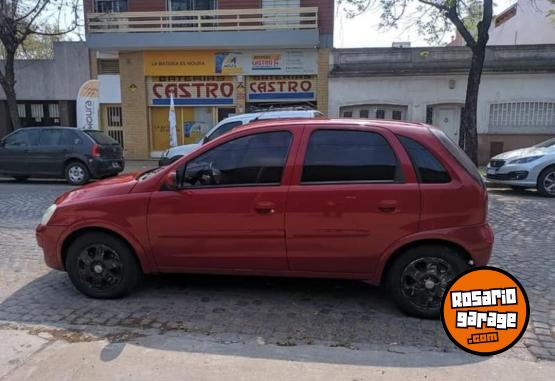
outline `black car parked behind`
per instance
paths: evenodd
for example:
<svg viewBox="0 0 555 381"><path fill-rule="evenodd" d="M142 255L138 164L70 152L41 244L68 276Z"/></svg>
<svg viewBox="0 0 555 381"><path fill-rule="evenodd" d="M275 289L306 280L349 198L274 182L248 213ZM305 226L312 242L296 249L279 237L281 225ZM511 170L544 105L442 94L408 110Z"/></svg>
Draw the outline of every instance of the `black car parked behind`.
<svg viewBox="0 0 555 381"><path fill-rule="evenodd" d="M66 178L71 185L80 185L85 183L91 178L100 178L116 175L124 169L124 160L121 146L112 138L97 130L83 130L67 127L29 127L19 129L8 135L0 141L0 174L13 177L22 182L30 177L53 178Z"/></svg>

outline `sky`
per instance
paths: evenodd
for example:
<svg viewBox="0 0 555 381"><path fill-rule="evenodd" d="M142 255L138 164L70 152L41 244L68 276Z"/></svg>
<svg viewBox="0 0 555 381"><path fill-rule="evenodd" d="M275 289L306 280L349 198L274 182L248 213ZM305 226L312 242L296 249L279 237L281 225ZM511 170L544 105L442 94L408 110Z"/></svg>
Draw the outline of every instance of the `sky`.
<svg viewBox="0 0 555 381"><path fill-rule="evenodd" d="M379 30L378 26L380 20L379 9L371 9L360 15L353 18L347 18L344 12L340 9L336 7L336 11L334 41L334 46L338 48L373 47L391 47L392 42L401 42L410 41L412 47L425 46L430 45L418 34L416 29L408 27L407 23L401 22L399 28L388 30ZM494 14L498 14L516 2L516 0L495 0ZM445 36L445 43L449 42L454 35L454 32L449 35ZM407 13L414 13L414 5Z"/></svg>

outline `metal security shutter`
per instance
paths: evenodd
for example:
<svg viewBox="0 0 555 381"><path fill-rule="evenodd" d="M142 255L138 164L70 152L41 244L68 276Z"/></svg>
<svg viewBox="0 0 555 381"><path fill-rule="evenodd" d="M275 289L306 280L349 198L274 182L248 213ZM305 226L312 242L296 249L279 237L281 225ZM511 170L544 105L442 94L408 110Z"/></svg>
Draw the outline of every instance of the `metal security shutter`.
<svg viewBox="0 0 555 381"><path fill-rule="evenodd" d="M119 74L120 70L119 65L119 60L115 59L99 59L98 62L98 74Z"/></svg>

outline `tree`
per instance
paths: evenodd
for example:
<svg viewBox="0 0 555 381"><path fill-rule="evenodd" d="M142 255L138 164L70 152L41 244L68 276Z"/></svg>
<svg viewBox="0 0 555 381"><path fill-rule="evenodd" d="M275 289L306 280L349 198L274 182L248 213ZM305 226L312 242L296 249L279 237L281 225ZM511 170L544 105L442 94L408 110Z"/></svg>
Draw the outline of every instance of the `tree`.
<svg viewBox="0 0 555 381"><path fill-rule="evenodd" d="M17 56L24 57L26 48L39 41L64 35L77 29L79 25L79 0L0 0L0 41L4 60L0 72L0 84L6 96L9 115L12 129L20 128L20 123L17 110L17 104L15 87L16 83L14 61Z"/></svg>
<svg viewBox="0 0 555 381"><path fill-rule="evenodd" d="M489 30L493 15L493 4L492 0L479 1L475 0L339 0L339 4L343 6L349 16L353 17L370 9L379 8L381 15L380 27L397 27L400 20L410 18L421 34L427 37L428 42L437 43L443 40L446 33L455 28L465 41L472 54L468 76L465 105L462 111L459 143L471 159L476 163L478 158L477 111L478 96L487 43L489 39ZM415 7L414 15L409 15L409 7Z"/></svg>

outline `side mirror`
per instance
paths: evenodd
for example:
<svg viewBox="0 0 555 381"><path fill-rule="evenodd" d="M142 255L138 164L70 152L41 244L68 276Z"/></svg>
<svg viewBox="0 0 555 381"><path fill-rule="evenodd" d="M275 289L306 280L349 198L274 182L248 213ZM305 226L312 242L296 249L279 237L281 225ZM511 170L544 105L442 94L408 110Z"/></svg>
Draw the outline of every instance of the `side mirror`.
<svg viewBox="0 0 555 381"><path fill-rule="evenodd" d="M162 186L162 190L173 191L177 190L178 188L178 178L177 171L172 171L165 175L165 177Z"/></svg>

